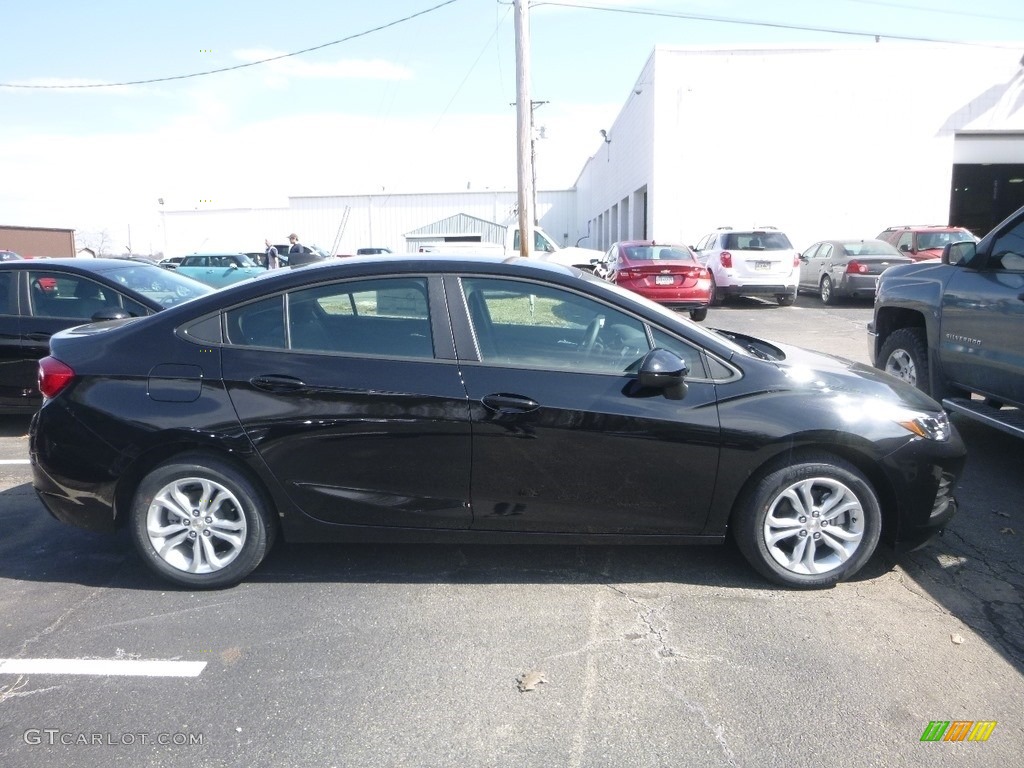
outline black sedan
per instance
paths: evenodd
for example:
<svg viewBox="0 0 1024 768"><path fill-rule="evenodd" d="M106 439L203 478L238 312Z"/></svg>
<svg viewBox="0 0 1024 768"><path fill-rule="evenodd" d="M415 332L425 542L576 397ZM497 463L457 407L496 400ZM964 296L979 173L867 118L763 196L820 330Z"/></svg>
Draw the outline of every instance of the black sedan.
<svg viewBox="0 0 1024 768"><path fill-rule="evenodd" d="M35 488L52 515L63 521L96 530L126 526L144 562L168 580L194 589L234 585L257 567L279 534L291 541L353 541L685 544L722 542L730 531L753 566L768 578L793 587L822 587L854 575L870 558L881 538L907 545L923 544L954 515L953 486L964 461L964 445L939 405L915 388L870 367L751 338L708 331L644 298L574 269L524 259L389 256L334 260L293 270L278 270L147 318L88 325L56 334L39 368L44 404L30 426L30 450Z"/></svg>
<svg viewBox="0 0 1024 768"><path fill-rule="evenodd" d="M172 274L151 264L119 259L59 259L12 260L0 263L0 414L30 413L39 407L41 400L36 384L38 360L47 355L49 337L56 331L97 320L144 316L212 291L209 287L188 278Z"/></svg>

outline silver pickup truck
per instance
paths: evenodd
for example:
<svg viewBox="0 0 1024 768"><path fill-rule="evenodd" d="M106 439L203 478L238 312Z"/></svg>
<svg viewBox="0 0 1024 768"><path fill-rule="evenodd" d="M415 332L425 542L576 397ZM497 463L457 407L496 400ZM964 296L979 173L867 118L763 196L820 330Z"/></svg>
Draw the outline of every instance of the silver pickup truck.
<svg viewBox="0 0 1024 768"><path fill-rule="evenodd" d="M947 411L959 413L1024 438L1024 217L1023 207L992 230L979 242L957 242L946 246L940 259L889 268L879 277L872 322L868 327L869 353L876 367L910 382L943 404Z"/></svg>

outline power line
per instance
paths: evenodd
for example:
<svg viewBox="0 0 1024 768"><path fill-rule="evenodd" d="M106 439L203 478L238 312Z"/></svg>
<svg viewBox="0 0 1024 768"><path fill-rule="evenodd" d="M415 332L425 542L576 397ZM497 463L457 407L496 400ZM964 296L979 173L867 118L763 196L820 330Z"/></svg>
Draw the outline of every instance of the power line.
<svg viewBox="0 0 1024 768"><path fill-rule="evenodd" d="M974 13L966 11L949 10L915 5L907 5L899 3L887 2L880 0L846 0L849 2L908 10L914 10L947 15L989 19L997 20L1003 22L1011 21L1024 22L1024 19L996 15L992 14Z"/></svg>
<svg viewBox="0 0 1024 768"><path fill-rule="evenodd" d="M346 42L378 32L430 13L458 1L456 0L445 0L437 5L374 28L353 34L340 39L308 48L255 61L211 70L187 74L140 80L111 83L67 84L54 85L0 83L0 87L28 89L76 89L120 87L182 80L227 72L255 66L308 53Z"/></svg>
<svg viewBox="0 0 1024 768"><path fill-rule="evenodd" d="M588 5L584 3L562 2L555 0L543 0L532 5L536 6L549 5L570 8L618 13L633 15L671 18L792 30L818 32L849 36L881 38L915 42L948 44L998 48L1007 46L895 34L887 32L872 32L786 23L698 14L647 9Z"/></svg>

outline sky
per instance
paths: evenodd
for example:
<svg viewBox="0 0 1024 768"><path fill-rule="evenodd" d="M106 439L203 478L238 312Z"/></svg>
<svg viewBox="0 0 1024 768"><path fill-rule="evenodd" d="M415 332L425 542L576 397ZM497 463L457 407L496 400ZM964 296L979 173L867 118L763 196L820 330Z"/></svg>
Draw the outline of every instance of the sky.
<svg viewBox="0 0 1024 768"><path fill-rule="evenodd" d="M158 4L126 0L5 0L2 12L4 49L0 72L0 224L76 229L79 248L102 239L109 252L160 252L160 211L285 206L288 196L460 191L516 188L516 60L513 5L505 0L178 0ZM596 153L655 45L706 47L866 44L880 38L1004 46L1015 40L1024 54L1024 4L1012 0L540 0L528 3L530 94L535 106L537 186L541 189L571 189L586 160Z"/></svg>

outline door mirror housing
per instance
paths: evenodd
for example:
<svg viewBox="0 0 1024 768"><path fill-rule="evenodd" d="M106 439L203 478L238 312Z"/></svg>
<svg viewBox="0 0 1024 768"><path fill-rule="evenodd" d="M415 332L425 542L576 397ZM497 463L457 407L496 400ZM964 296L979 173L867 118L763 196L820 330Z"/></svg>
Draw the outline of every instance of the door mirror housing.
<svg viewBox="0 0 1024 768"><path fill-rule="evenodd" d="M648 352L642 360L638 369L638 383L642 388L658 390L662 391L667 399L681 399L685 396L687 388L685 378L689 372L687 365L683 360L673 353L663 348L656 348Z"/></svg>
<svg viewBox="0 0 1024 768"><path fill-rule="evenodd" d="M944 246L941 258L942 263L954 265L962 264L966 264L972 261L977 254L976 245L973 241L960 241L962 242L950 243Z"/></svg>

